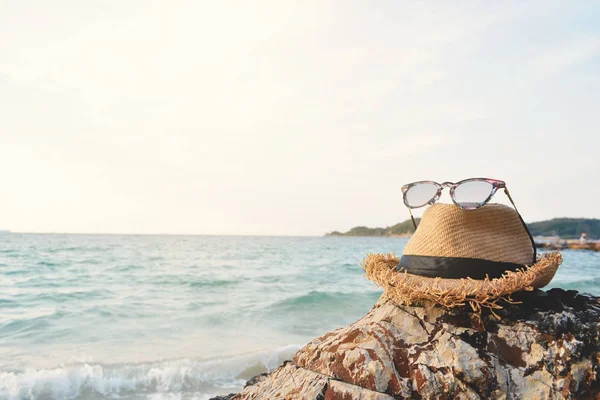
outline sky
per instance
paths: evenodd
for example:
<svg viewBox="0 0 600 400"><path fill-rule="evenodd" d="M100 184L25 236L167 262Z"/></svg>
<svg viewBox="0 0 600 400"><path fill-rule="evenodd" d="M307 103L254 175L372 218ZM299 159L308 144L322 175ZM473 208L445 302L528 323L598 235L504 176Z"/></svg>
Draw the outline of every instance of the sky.
<svg viewBox="0 0 600 400"><path fill-rule="evenodd" d="M141 0L84 2L76 0L0 1L0 229L35 232L299 235L320 235L333 230L345 231L357 225L388 226L410 218L402 200L401 185L418 180L456 181L474 176L505 180L524 219L529 222L558 217L600 218L600 154L600 5L595 1L456 2L360 1L155 1ZM506 202L505 194L498 192L493 201Z"/></svg>

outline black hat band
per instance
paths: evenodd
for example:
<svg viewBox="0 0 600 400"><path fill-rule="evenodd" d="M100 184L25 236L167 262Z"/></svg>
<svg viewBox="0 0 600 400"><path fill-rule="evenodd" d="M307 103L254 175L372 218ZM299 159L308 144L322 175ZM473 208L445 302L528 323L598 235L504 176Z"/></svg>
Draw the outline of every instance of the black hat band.
<svg viewBox="0 0 600 400"><path fill-rule="evenodd" d="M487 276L491 279L500 278L505 272L510 271L515 272L526 267L524 265L512 263L492 261L488 260L471 258L449 257L419 256L415 255L403 255L395 271L405 271L410 274L434 278L458 279L462 278L483 279Z"/></svg>

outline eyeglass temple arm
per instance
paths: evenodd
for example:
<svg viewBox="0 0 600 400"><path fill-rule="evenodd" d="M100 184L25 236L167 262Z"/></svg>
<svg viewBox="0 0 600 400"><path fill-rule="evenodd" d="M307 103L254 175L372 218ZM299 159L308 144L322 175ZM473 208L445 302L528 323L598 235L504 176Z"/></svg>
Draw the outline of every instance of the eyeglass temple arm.
<svg viewBox="0 0 600 400"><path fill-rule="evenodd" d="M517 208L507 188L508 187L504 187L504 191L507 196L509 199L511 203L517 212L518 213L519 213Z"/></svg>
<svg viewBox="0 0 600 400"><path fill-rule="evenodd" d="M515 206L515 202L513 200L511 196L510 198L510 192L509 192L507 187L505 185L504 189L504 193L506 193L506 195L515 209L516 212L519 212L519 210L517 210L517 206Z"/></svg>
<svg viewBox="0 0 600 400"><path fill-rule="evenodd" d="M416 231L417 228L417 225L412 213L411 209L409 208L408 207L409 211L413 225Z"/></svg>
<svg viewBox="0 0 600 400"><path fill-rule="evenodd" d="M505 194L506 194L518 215L521 222L525 228L531 242L533 249L533 263L534 265L537 259L537 250L534 239L527 226L527 225L522 218L509 192L507 188L505 186L504 188Z"/></svg>

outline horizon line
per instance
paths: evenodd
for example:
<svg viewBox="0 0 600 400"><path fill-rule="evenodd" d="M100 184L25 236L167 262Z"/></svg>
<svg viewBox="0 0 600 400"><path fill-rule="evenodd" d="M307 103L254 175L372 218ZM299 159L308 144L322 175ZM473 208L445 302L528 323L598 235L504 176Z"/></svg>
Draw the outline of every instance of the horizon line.
<svg viewBox="0 0 600 400"><path fill-rule="evenodd" d="M96 235L117 236L121 235L134 236L226 236L249 237L249 236L256 237L316 237L327 236L324 234L320 235L316 234L315 235L297 234L249 234L217 233L141 233L125 232L121 233L111 232L90 232L48 231L14 231L5 229L0 231L0 234L6 233L17 234L28 234L51 235Z"/></svg>
<svg viewBox="0 0 600 400"><path fill-rule="evenodd" d="M247 234L239 233L170 233L166 232L156 233L146 233L124 232L120 233L114 232L81 232L59 231L13 231L9 229L0 229L0 234L5 233L28 234L35 234L80 235L110 235L115 236L119 235L140 236L213 236L262 237L322 237L327 236L327 233L335 232L336 230L331 231L320 234L313 234L309 235L305 234L267 234L251 233ZM600 218L572 217L554 217L552 218L538 221L528 222L524 222L527 224L550 221L556 219L577 219L600 220ZM365 225L357 225L353 227L369 227ZM400 223L411 221L408 218L407 220L399 222Z"/></svg>

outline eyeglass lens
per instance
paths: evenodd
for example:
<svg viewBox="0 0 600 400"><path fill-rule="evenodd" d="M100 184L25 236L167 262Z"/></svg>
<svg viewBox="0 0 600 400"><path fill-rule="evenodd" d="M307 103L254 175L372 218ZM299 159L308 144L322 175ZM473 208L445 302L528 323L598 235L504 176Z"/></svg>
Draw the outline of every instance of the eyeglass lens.
<svg viewBox="0 0 600 400"><path fill-rule="evenodd" d="M410 187L405 194L405 197L407 205L414 208L424 206L436 196L438 190L437 186L431 183L419 183Z"/></svg>
<svg viewBox="0 0 600 400"><path fill-rule="evenodd" d="M493 190L493 186L490 182L483 181L470 181L462 183L455 188L453 200L463 208L468 209L478 208L480 206L488 199Z"/></svg>

